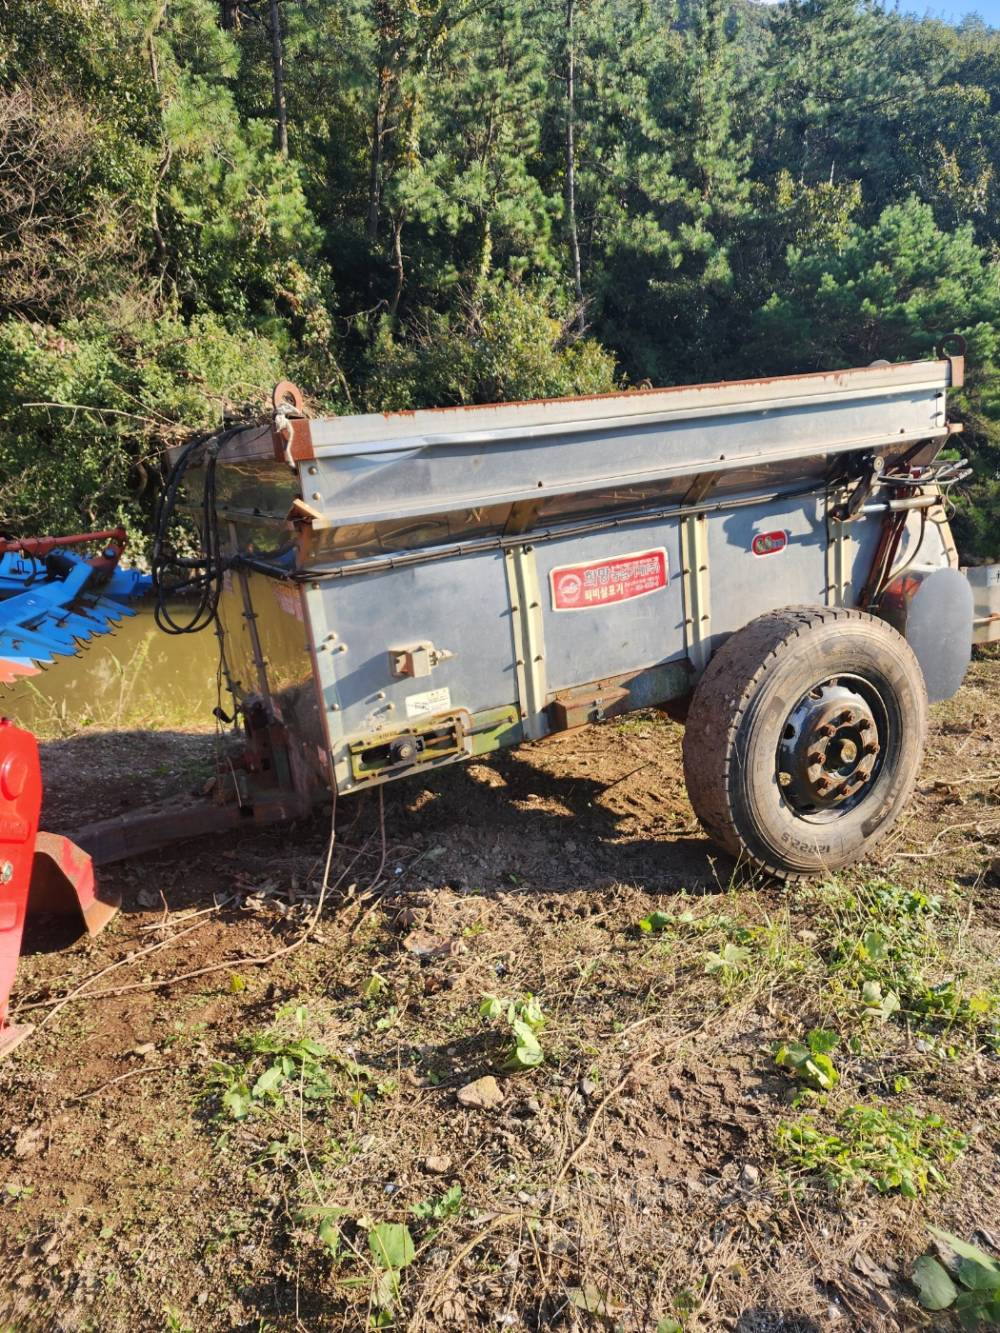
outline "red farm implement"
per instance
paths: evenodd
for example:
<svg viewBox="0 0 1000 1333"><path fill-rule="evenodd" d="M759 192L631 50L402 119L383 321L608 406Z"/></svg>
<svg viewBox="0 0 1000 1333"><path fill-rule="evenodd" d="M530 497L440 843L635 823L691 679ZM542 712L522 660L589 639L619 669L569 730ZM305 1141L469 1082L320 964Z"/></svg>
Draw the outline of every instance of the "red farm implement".
<svg viewBox="0 0 1000 1333"><path fill-rule="evenodd" d="M97 934L117 912L118 903L97 897L91 858L67 838L37 830L43 792L38 747L33 735L0 718L0 1057L10 1052L31 1030L30 1026L12 1026L7 1023L7 1003L17 966L28 908L34 913L79 913L89 934Z"/></svg>

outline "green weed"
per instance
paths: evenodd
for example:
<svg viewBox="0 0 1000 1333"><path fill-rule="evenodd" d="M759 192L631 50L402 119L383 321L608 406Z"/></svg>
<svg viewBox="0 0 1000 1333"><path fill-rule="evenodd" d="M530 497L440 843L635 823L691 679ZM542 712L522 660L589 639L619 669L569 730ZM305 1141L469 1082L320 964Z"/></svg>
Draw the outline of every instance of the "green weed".
<svg viewBox="0 0 1000 1333"><path fill-rule="evenodd" d="M778 1065L789 1070L809 1088L822 1092L829 1092L839 1080L839 1075L829 1055L839 1042L837 1034L820 1029L812 1029L806 1035L805 1041L792 1041L779 1046L774 1058Z"/></svg>
<svg viewBox="0 0 1000 1333"><path fill-rule="evenodd" d="M993 991L974 988L958 967L947 937L954 912L939 898L877 880L846 893L837 885L828 886L826 895L832 932L826 955L836 1006L848 1006L867 1018L884 1022L895 1017L933 1038L952 1035L1000 1050L1000 999ZM927 974L942 971L949 966L954 974L939 981L928 981Z"/></svg>
<svg viewBox="0 0 1000 1333"><path fill-rule="evenodd" d="M291 1035L275 1029L243 1038L238 1046L246 1058L233 1062L214 1061L205 1080L202 1096L218 1101L218 1115L233 1121L243 1121L256 1111L284 1108L289 1093L298 1093L305 1101L319 1102L343 1095L356 1106L367 1104L374 1095L392 1091L393 1083L377 1081L371 1072L348 1057L333 1052L304 1033L309 1014L304 1005L290 1010L279 1011L279 1020L292 1014L294 1029Z"/></svg>
<svg viewBox="0 0 1000 1333"><path fill-rule="evenodd" d="M509 1035L509 1041L505 1048L503 1064L505 1069L513 1071L530 1069L542 1063L545 1058L539 1035L546 1022L539 1000L531 994L525 994L520 1000L505 1002L492 995L483 996L479 1009L479 1016L491 1023L503 1022Z"/></svg>
<svg viewBox="0 0 1000 1333"><path fill-rule="evenodd" d="M371 1318L372 1327L386 1327L392 1323L392 1313L399 1302L402 1272L418 1257L418 1246L407 1223L374 1220L367 1216L354 1216L349 1209L340 1206L310 1205L297 1212L297 1220L315 1224L317 1238L336 1265L347 1264L347 1270L338 1282L345 1290L368 1285L371 1305L375 1312ZM422 1250L437 1236L443 1224L460 1212L462 1205L462 1188L456 1183L438 1197L423 1200L410 1206ZM365 1258L365 1245L370 1259Z"/></svg>
<svg viewBox="0 0 1000 1333"><path fill-rule="evenodd" d="M424 1200L412 1205L410 1209L411 1214L417 1221L426 1221L441 1222L457 1214L461 1210L463 1195L461 1185L456 1183L438 1197Z"/></svg>
<svg viewBox="0 0 1000 1333"><path fill-rule="evenodd" d="M917 1198L930 1187L947 1188L947 1182L940 1168L954 1161L968 1145L968 1138L947 1126L939 1115L919 1116L912 1108L899 1112L869 1105L850 1105L837 1116L833 1130L822 1130L815 1115L807 1114L796 1122L780 1122L776 1129L777 1146L785 1162L791 1169L821 1176L828 1186L839 1191L854 1183L869 1184L882 1194L897 1190L906 1198Z"/></svg>
<svg viewBox="0 0 1000 1333"><path fill-rule="evenodd" d="M923 1255L914 1266L913 1280L918 1289L921 1305L930 1310L954 1309L963 1328L973 1329L984 1324L1000 1324L1000 1263L980 1249L947 1232L932 1226L930 1230L954 1256L951 1271L931 1255Z"/></svg>

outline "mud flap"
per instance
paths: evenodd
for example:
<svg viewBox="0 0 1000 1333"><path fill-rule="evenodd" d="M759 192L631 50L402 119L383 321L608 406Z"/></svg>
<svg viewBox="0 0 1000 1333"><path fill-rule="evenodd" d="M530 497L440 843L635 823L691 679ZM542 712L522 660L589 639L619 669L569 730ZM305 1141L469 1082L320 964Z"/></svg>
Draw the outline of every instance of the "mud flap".
<svg viewBox="0 0 1000 1333"><path fill-rule="evenodd" d="M883 592L876 613L900 632L913 649L923 673L929 702L934 703L952 698L961 685L970 661L973 635L974 602L971 585L958 569L914 567L896 577Z"/></svg>

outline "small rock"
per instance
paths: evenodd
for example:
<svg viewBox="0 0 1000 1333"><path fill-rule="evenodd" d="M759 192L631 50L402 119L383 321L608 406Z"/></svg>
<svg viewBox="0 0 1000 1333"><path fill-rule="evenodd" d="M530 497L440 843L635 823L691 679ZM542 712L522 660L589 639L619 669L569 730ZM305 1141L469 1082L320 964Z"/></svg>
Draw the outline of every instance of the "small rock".
<svg viewBox="0 0 1000 1333"><path fill-rule="evenodd" d="M427 1157L424 1162L424 1166L427 1171L433 1174L443 1175L449 1171L451 1166L451 1158L447 1156L441 1156L433 1155Z"/></svg>
<svg viewBox="0 0 1000 1333"><path fill-rule="evenodd" d="M131 1054L142 1057L146 1057L155 1052L156 1048L155 1043L150 1041L138 1045L132 1048Z"/></svg>
<svg viewBox="0 0 1000 1333"><path fill-rule="evenodd" d="M14 1150L14 1158L23 1159L36 1155L43 1146L44 1138L42 1130L37 1127L30 1127L22 1132L15 1141Z"/></svg>
<svg viewBox="0 0 1000 1333"><path fill-rule="evenodd" d="M532 1115L540 1114L541 1110L541 1106L536 1098L530 1096L523 1104L525 1112Z"/></svg>
<svg viewBox="0 0 1000 1333"><path fill-rule="evenodd" d="M759 1169L750 1163L745 1163L741 1172L741 1183L744 1187L749 1188L756 1187L760 1179L760 1174Z"/></svg>
<svg viewBox="0 0 1000 1333"><path fill-rule="evenodd" d="M442 1318L451 1325L460 1324L466 1322L466 1311L460 1294L454 1293L442 1299L441 1308Z"/></svg>
<svg viewBox="0 0 1000 1333"><path fill-rule="evenodd" d="M430 958L451 957L468 951L464 942L456 939L446 940L419 929L411 932L403 941L403 947L417 958Z"/></svg>
<svg viewBox="0 0 1000 1333"><path fill-rule="evenodd" d="M580 1090L584 1097L590 1099L598 1092L598 1084L593 1080L589 1078L583 1078L580 1084Z"/></svg>
<svg viewBox="0 0 1000 1333"><path fill-rule="evenodd" d="M856 1271L880 1287L888 1288L892 1282L888 1273L873 1261L871 1257L864 1251L858 1250L854 1256L853 1265Z"/></svg>
<svg viewBox="0 0 1000 1333"><path fill-rule="evenodd" d="M442 938L420 929L414 929L403 940L403 948L418 957L430 956L443 946L445 942Z"/></svg>
<svg viewBox="0 0 1000 1333"><path fill-rule="evenodd" d="M498 1106L504 1101L504 1096L494 1076L485 1076L462 1087L457 1094L457 1099L460 1105L473 1109L489 1110Z"/></svg>
<svg viewBox="0 0 1000 1333"><path fill-rule="evenodd" d="M136 899L137 905L142 908L153 908L158 906L162 906L162 899L159 890L148 888L143 888L138 891Z"/></svg>
<svg viewBox="0 0 1000 1333"><path fill-rule="evenodd" d="M826 1315L828 1320L832 1322L838 1321L844 1318L844 1312L835 1304L831 1302L827 1308Z"/></svg>

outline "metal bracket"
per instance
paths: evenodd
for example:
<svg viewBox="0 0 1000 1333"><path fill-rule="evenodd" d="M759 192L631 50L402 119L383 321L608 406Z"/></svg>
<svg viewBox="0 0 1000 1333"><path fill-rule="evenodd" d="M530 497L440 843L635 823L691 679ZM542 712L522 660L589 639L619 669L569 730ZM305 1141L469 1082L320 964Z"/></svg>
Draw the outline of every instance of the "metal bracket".
<svg viewBox="0 0 1000 1333"><path fill-rule="evenodd" d="M432 670L442 662L454 658L455 654L450 650L438 649L429 641L422 641L408 646L388 649L390 672L395 677L407 677L420 678L429 676Z"/></svg>
<svg viewBox="0 0 1000 1333"><path fill-rule="evenodd" d="M527 545L510 548L504 556L510 604L515 653L515 666L520 712L526 739L537 739L549 733L549 723L545 713L546 687L541 597L533 546Z"/></svg>
<svg viewBox="0 0 1000 1333"><path fill-rule="evenodd" d="M927 515L936 525L949 566L954 569L960 569L960 561L948 518L947 508L944 497L936 484L930 484L925 488L927 495L936 496L935 502L928 507Z"/></svg>
<svg viewBox="0 0 1000 1333"><path fill-rule="evenodd" d="M377 733L351 741L347 746L353 783L363 783L374 778L382 779L418 766L463 757L467 752L467 737L472 725L471 716L465 709L441 714L401 730Z"/></svg>
<svg viewBox="0 0 1000 1333"><path fill-rule="evenodd" d="M838 523L852 522L861 515L863 506L870 498L875 486L879 480L883 465L883 458L877 454L866 457L862 473L848 496L842 496L833 508L832 515Z"/></svg>
<svg viewBox="0 0 1000 1333"><path fill-rule="evenodd" d="M827 606L841 606L847 604L847 591L850 587L850 569L848 543L850 539L850 525L835 516L842 511L847 503L845 490L827 493L826 514L826 577L825 600Z"/></svg>
<svg viewBox="0 0 1000 1333"><path fill-rule="evenodd" d="M687 656L697 672L702 672L707 665L710 654L711 613L707 521L704 513L683 518L680 525L680 537L682 568L682 578Z"/></svg>
<svg viewBox="0 0 1000 1333"><path fill-rule="evenodd" d="M243 568L237 568L236 575L240 588L243 610L242 614L247 626L253 658L258 678L258 686L269 713L273 716L274 708L267 673L267 667L256 623L257 616L252 604L247 573Z"/></svg>

